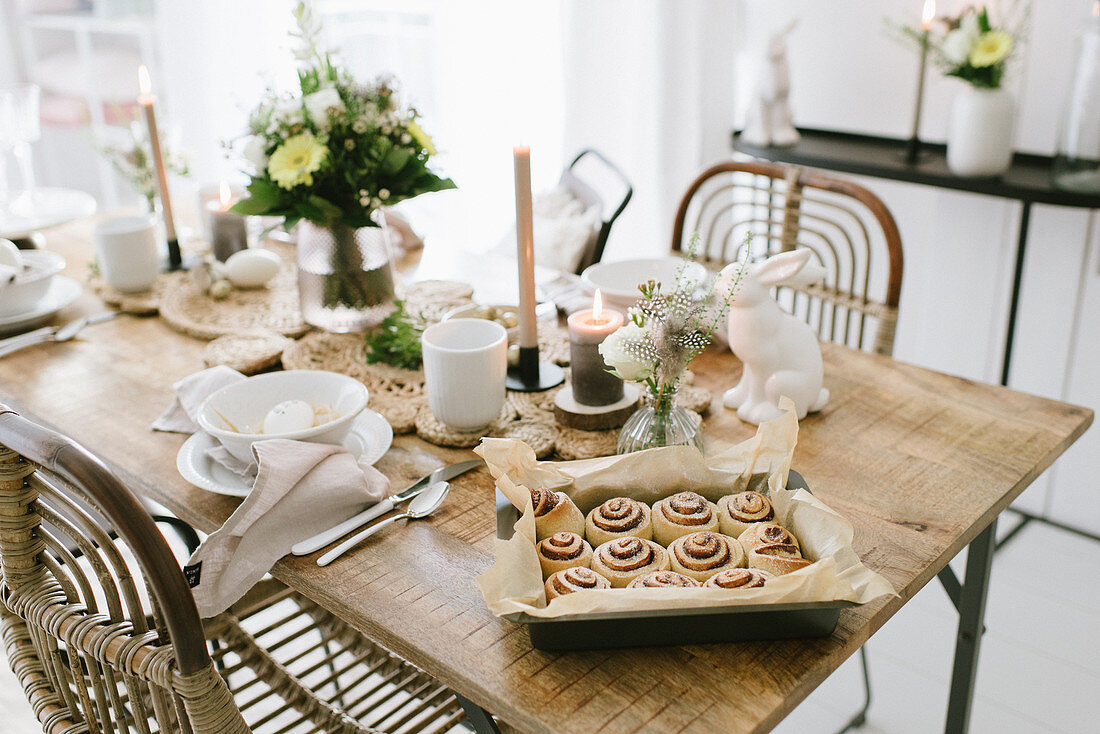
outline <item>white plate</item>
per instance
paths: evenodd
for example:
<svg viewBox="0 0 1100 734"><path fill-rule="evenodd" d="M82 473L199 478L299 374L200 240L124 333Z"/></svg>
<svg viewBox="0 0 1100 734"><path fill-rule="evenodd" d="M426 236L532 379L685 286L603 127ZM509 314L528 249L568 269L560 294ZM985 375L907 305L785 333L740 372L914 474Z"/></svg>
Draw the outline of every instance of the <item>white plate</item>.
<svg viewBox="0 0 1100 734"><path fill-rule="evenodd" d="M245 498L253 488L245 480L213 461L206 455L206 451L218 444L217 439L201 431L192 435L182 446L177 456L177 469L184 479L195 486L216 493ZM355 420L344 443L345 448L354 456L373 464L384 455L392 443L393 435L392 428L383 416L366 408Z"/></svg>
<svg viewBox="0 0 1100 734"><path fill-rule="evenodd" d="M36 230L48 228L89 216L95 213L97 206L95 199L89 194L80 190L52 187L39 187L31 191L31 202L20 201L20 195L27 195L25 191L12 191L12 200L9 205L0 207L0 237L9 239L23 237Z"/></svg>
<svg viewBox="0 0 1100 734"><path fill-rule="evenodd" d="M680 257L664 257L602 262L595 263L584 270L581 277L586 292L591 293L599 287L606 304L624 311L642 297L636 286L651 279L661 281L665 294L671 291L679 271L686 281L703 282L707 276L706 268L698 262L686 262Z"/></svg>
<svg viewBox="0 0 1100 734"><path fill-rule="evenodd" d="M79 282L65 276L58 275L53 277L50 287L32 310L7 316L0 317L0 334L4 334L24 331L45 321L62 309L70 305L81 295L83 288Z"/></svg>

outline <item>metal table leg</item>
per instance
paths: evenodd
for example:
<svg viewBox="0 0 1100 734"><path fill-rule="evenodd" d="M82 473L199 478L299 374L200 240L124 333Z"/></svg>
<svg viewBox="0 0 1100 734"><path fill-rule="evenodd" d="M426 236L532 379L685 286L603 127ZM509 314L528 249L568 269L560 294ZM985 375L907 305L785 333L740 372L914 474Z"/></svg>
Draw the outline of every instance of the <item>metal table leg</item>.
<svg viewBox="0 0 1100 734"><path fill-rule="evenodd" d="M1031 209L1031 201L1021 200L1022 209L1018 233L1012 291L1009 307L1005 346L1002 363L1001 378L1001 385L1007 386L1010 372L1019 301L1021 293L1023 269L1025 262L1026 248Z"/></svg>
<svg viewBox="0 0 1100 734"><path fill-rule="evenodd" d="M969 546L965 577L959 600L959 623L945 729L946 734L965 734L968 729L976 677L989 580L995 543L996 518Z"/></svg>
<svg viewBox="0 0 1100 734"><path fill-rule="evenodd" d="M486 710L459 694L455 693L456 698L466 713L467 717L467 723L473 727L478 734L500 734L500 731L492 717Z"/></svg>

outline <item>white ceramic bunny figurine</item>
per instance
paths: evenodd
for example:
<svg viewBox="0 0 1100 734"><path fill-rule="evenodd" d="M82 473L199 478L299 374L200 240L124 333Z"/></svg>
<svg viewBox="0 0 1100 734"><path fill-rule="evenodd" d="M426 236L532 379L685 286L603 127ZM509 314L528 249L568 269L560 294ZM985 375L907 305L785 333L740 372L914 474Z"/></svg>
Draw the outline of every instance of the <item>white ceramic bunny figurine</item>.
<svg viewBox="0 0 1100 734"><path fill-rule="evenodd" d="M743 363L743 374L737 386L725 392L723 402L726 407L737 409L740 420L756 425L779 416L778 401L783 395L795 402L798 419L804 418L808 412L820 410L827 403L829 392L823 386L823 364L817 336L808 325L781 309L769 292L772 287L782 285L803 287L822 280L826 272L821 266L810 263L811 251L806 248L775 255L760 263L752 264L733 263L722 270L718 278L718 292L724 293L742 277L729 311L728 322L728 337L731 350Z"/></svg>
<svg viewBox="0 0 1100 734"><path fill-rule="evenodd" d="M746 126L741 135L742 140L751 144L763 146L792 146L799 142L801 136L792 124L792 115L789 103L790 81L790 69L787 57L787 37L797 24L796 19L773 35L768 44L767 58L763 60L751 104L748 111Z"/></svg>

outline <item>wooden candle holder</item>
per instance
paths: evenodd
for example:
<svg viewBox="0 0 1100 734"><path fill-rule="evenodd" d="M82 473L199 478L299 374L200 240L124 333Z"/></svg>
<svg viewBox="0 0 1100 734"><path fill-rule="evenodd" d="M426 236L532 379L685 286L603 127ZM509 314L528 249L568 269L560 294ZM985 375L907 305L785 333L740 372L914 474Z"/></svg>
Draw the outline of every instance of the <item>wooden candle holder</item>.
<svg viewBox="0 0 1100 734"><path fill-rule="evenodd" d="M639 392L634 386L627 384L624 387L624 398L614 403L603 406L589 406L578 403L574 398L571 386L565 386L555 395L554 412L557 421L565 426L582 430L603 430L621 427L638 408Z"/></svg>

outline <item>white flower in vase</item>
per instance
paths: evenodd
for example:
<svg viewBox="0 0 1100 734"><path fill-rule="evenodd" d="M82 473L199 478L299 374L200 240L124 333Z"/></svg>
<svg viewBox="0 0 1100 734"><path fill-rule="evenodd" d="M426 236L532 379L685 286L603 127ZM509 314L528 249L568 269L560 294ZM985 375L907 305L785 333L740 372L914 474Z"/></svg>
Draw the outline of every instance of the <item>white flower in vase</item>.
<svg viewBox="0 0 1100 734"><path fill-rule="evenodd" d="M311 119L319 129L327 129L330 124L330 118L334 111L340 113L346 110L344 104L336 88L328 87L305 96L304 103Z"/></svg>
<svg viewBox="0 0 1100 734"><path fill-rule="evenodd" d="M652 342L649 330L632 322L628 322L605 338L598 348L606 364L614 370L625 381L642 381L653 376L656 365L656 357L652 352Z"/></svg>
<svg viewBox="0 0 1100 734"><path fill-rule="evenodd" d="M268 156L266 153L266 142L261 136L250 136L245 143L243 150L243 155L248 162L254 167L254 171L258 174L262 174L266 170L268 163Z"/></svg>
<svg viewBox="0 0 1100 734"><path fill-rule="evenodd" d="M954 64L962 64L966 62L968 58L975 39L961 28L952 31L946 35L941 46L941 50L945 59Z"/></svg>

